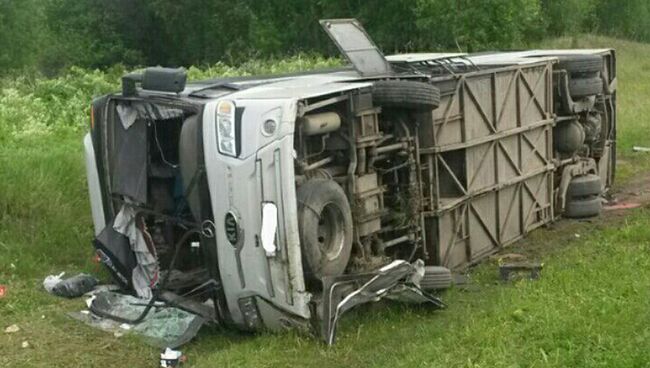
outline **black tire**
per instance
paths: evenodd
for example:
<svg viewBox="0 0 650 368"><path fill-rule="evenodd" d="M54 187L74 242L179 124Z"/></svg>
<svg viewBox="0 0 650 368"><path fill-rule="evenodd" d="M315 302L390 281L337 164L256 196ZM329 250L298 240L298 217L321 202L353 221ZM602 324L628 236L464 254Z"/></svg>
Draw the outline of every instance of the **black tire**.
<svg viewBox="0 0 650 368"><path fill-rule="evenodd" d="M571 218L585 218L598 216L602 210L602 201L599 196L595 196L585 199L575 200L567 200L565 210L564 217Z"/></svg>
<svg viewBox="0 0 650 368"><path fill-rule="evenodd" d="M601 178L597 175L593 174L588 174L586 175L578 176L573 178L570 183L567 189L567 193L566 198L569 200L576 199L593 196L597 196L601 194L601 190L602 186Z"/></svg>
<svg viewBox="0 0 650 368"><path fill-rule="evenodd" d="M440 290L447 289L451 287L453 283L453 279L451 271L447 268L439 266L425 266L425 273L420 283L420 287L425 291L432 290Z"/></svg>
<svg viewBox="0 0 650 368"><path fill-rule="evenodd" d="M342 275L348 263L352 249L353 229L352 215L349 203L343 189L336 182L326 179L312 179L299 186L297 193L298 205L298 221L305 274L316 280L320 280L324 277Z"/></svg>
<svg viewBox="0 0 650 368"><path fill-rule="evenodd" d="M593 77L591 78L571 78L569 81L569 91L572 98L574 99L591 96L603 93L603 82L602 78L598 77Z"/></svg>
<svg viewBox="0 0 650 368"><path fill-rule="evenodd" d="M604 63L602 57L598 55L558 55L559 62L557 65L557 69L563 69L572 74L591 74L600 72L603 68Z"/></svg>
<svg viewBox="0 0 650 368"><path fill-rule="evenodd" d="M383 80L374 82L373 89L373 100L375 105L384 107L405 109L421 111L431 111L437 108L440 103L440 90L433 85L421 82L400 80Z"/></svg>

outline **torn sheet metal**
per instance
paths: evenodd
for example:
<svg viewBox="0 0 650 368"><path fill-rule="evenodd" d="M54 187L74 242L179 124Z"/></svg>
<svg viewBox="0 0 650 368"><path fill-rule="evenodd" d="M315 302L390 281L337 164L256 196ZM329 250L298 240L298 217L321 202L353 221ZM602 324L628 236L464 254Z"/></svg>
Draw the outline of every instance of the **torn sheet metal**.
<svg viewBox="0 0 650 368"><path fill-rule="evenodd" d="M342 314L359 305L380 300L385 297L394 300L412 303L429 303L438 308L445 308L444 304L440 299L421 290L418 284L424 274L424 265L420 259L412 264L402 260L396 260L373 273L368 273L353 275L346 275L324 279L321 334L327 344L331 345L335 342L336 326Z"/></svg>
<svg viewBox="0 0 650 368"><path fill-rule="evenodd" d="M109 319L100 317L89 311L73 312L68 314L73 318L96 328L113 333L123 334L131 332L142 336L147 343L158 348L172 347L176 348L190 341L198 332L205 321L202 317L177 308L165 306L161 301L150 312L141 323L134 325L125 324ZM135 297L108 291L102 291L93 296L92 307L105 313L128 319L135 319L141 314L148 302Z"/></svg>
<svg viewBox="0 0 650 368"><path fill-rule="evenodd" d="M137 119L152 120L165 120L169 119L182 118L184 114L183 110L145 102L137 101L121 101L117 103L116 109L121 123L125 130L129 129L134 124Z"/></svg>
<svg viewBox="0 0 650 368"><path fill-rule="evenodd" d="M146 234L142 229L138 227L135 209L127 204L124 204L115 219L113 227L115 231L128 237L131 249L134 252L137 264L132 273L132 281L133 287L139 297L146 299L151 299L152 295L151 289L157 284L158 280L159 266L157 262L157 257L154 246L149 247L145 239Z"/></svg>

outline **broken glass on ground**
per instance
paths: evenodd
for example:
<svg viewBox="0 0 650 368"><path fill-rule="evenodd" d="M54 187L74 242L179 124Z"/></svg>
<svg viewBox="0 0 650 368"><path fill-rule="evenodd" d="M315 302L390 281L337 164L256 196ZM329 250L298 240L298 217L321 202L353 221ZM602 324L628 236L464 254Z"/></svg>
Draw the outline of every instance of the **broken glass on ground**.
<svg viewBox="0 0 650 368"><path fill-rule="evenodd" d="M198 332L206 320L202 317L168 305L163 302L156 302L144 319L140 323L132 325L101 317L87 310L67 314L75 319L83 322L90 326L112 333L120 333L131 332L143 337L144 341L153 346L160 348L176 348L190 341ZM137 319L142 313L150 301L110 291L104 291L95 295L92 301L92 309L99 311L103 314L117 316L123 319Z"/></svg>

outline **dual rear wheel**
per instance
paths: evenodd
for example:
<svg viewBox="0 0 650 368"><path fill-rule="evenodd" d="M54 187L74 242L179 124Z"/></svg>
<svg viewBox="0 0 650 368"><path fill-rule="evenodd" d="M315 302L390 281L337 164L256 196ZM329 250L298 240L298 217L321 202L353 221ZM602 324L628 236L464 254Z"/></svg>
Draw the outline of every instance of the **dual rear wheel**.
<svg viewBox="0 0 650 368"><path fill-rule="evenodd" d="M600 177L594 174L578 176L573 178L567 189L566 198L566 202L564 216L568 218L585 218L597 216L602 212L602 200L600 196L602 189L602 185Z"/></svg>

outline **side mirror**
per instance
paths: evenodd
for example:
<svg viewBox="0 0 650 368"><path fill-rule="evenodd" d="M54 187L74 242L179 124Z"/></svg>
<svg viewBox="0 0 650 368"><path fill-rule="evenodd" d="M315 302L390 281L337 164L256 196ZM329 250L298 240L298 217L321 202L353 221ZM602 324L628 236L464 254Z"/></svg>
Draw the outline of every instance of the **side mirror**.
<svg viewBox="0 0 650 368"><path fill-rule="evenodd" d="M137 95L136 83L140 83L142 89L154 91L178 93L185 89L187 77L187 71L183 68L173 68L151 67L146 69L142 74L138 73L131 73L122 77L122 95L128 97Z"/></svg>

